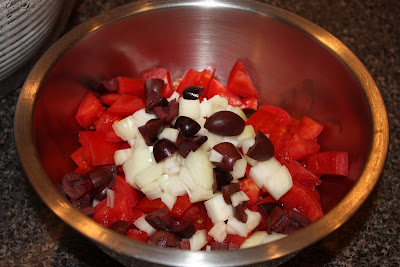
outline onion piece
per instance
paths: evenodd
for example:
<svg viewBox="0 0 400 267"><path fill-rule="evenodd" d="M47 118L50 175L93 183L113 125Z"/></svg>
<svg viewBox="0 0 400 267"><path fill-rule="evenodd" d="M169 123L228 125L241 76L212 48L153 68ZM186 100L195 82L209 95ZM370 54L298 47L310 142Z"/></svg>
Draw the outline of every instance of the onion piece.
<svg viewBox="0 0 400 267"><path fill-rule="evenodd" d="M123 165L126 161L132 154L132 149L130 148L126 148L128 149L123 149L117 150L114 154L114 159L115 165Z"/></svg>
<svg viewBox="0 0 400 267"><path fill-rule="evenodd" d="M207 234L206 230L199 230L189 239L190 245L190 249L193 250L199 250L203 248L208 242L207 241Z"/></svg>
<svg viewBox="0 0 400 267"><path fill-rule="evenodd" d="M146 218L145 220L146 214L139 218L133 223L138 229L147 233L149 237L150 236L153 235L157 230L150 225L146 220Z"/></svg>
<svg viewBox="0 0 400 267"><path fill-rule="evenodd" d="M107 202L106 206L112 208L114 208L115 196L115 191L111 189L107 189Z"/></svg>
<svg viewBox="0 0 400 267"><path fill-rule="evenodd" d="M225 222L219 221L221 222L217 222L209 231L208 234L213 237L215 241L219 242L223 242L225 239L227 235L227 226Z"/></svg>
<svg viewBox="0 0 400 267"><path fill-rule="evenodd" d="M287 236L288 235L277 233L268 234L266 231L258 231L254 233L250 236L250 237L246 239L240 247L240 249L242 249L256 246L272 242L283 238Z"/></svg>
<svg viewBox="0 0 400 267"><path fill-rule="evenodd" d="M215 150L213 148L210 152L210 154L209 158L210 162L220 163L222 161L223 157L224 156Z"/></svg>
<svg viewBox="0 0 400 267"><path fill-rule="evenodd" d="M250 200L250 199L246 194L244 191L240 191L231 195L231 198L232 206L235 207L237 206L242 202Z"/></svg>
<svg viewBox="0 0 400 267"><path fill-rule="evenodd" d="M233 209L231 205L226 204L222 194L220 193L218 194L212 198L204 202L207 212L208 215L214 224L218 222L227 220L229 217L233 216Z"/></svg>

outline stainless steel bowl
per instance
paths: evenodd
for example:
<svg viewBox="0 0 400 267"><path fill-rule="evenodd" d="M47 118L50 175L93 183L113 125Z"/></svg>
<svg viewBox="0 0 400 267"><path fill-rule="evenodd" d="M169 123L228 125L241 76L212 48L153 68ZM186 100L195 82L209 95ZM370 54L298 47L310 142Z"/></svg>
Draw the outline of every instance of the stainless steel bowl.
<svg viewBox="0 0 400 267"><path fill-rule="evenodd" d="M114 9L84 23L67 34L48 50L33 69L25 83L18 102L15 118L15 137L20 160L30 181L45 203L65 222L100 246L108 253L127 265L135 263L136 259L177 266L222 266L241 265L267 261L271 265L278 263L298 251L323 238L342 225L360 206L372 190L378 179L383 167L388 147L388 122L385 107L377 86L359 59L342 43L326 31L306 20L289 12L257 2L240 0L188 1L148 1L136 2ZM180 77L186 69L191 67L201 69L209 65L215 66L220 77L228 78L228 72L238 58L243 60L260 93L259 102L281 106L297 117L308 115L326 124L320 139L322 150L348 150L350 163L348 178L326 177L320 188L323 207L326 213L320 220L284 239L265 245L237 251L195 252L161 248L134 241L101 226L75 209L56 189L52 181L60 179L64 173L73 170L74 166L68 155L78 147L77 132L79 128L74 119L75 112L83 96L100 81L116 76L136 76L144 69L159 65L171 69L173 78Z"/></svg>

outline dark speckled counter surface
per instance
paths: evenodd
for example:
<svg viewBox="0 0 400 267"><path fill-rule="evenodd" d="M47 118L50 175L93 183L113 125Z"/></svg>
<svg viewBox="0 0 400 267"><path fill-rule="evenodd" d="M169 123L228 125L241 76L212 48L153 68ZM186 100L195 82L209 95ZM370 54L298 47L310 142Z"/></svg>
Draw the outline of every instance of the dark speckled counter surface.
<svg viewBox="0 0 400 267"><path fill-rule="evenodd" d="M330 32L344 43L360 58L372 75L381 91L386 104L390 123L390 146L385 168L377 185L368 199L349 221L326 238L302 251L283 266L399 266L400 262L400 210L399 206L400 186L399 154L400 124L400 1L396 0L287 0L283 1L265 0L263 2L289 10L315 23ZM0 266L120 266L120 264L105 254L96 246L65 224L45 206L29 184L18 160L13 134L13 118L17 100L20 90L16 90L0 101ZM123 0L79 0L67 25L68 30L103 11L128 2ZM141 262L136 266L153 266Z"/></svg>

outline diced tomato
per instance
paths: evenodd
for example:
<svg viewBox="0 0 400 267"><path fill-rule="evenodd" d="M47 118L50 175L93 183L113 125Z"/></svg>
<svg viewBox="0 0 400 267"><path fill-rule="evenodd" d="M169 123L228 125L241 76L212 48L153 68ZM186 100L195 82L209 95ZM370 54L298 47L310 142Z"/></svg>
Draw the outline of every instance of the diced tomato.
<svg viewBox="0 0 400 267"><path fill-rule="evenodd" d="M224 243L232 243L236 244L240 247L248 237L244 237L237 235L228 234L223 242Z"/></svg>
<svg viewBox="0 0 400 267"><path fill-rule="evenodd" d="M278 119L280 123L287 127L291 125L292 121L292 119L288 113L284 110L278 107L270 105L263 105L258 108L259 110L263 110L275 115Z"/></svg>
<svg viewBox="0 0 400 267"><path fill-rule="evenodd" d="M84 161L93 166L97 166L110 164L114 164L114 155L115 151L119 149L120 144L118 143L105 141L103 136L101 133L94 131L79 131L79 141L82 145L82 156Z"/></svg>
<svg viewBox="0 0 400 267"><path fill-rule="evenodd" d="M123 220L133 222L133 215L131 206L129 200L121 198L115 198L114 204L113 208L107 206L107 199L103 200L94 207L94 212L93 219L104 226L109 227L116 221Z"/></svg>
<svg viewBox="0 0 400 267"><path fill-rule="evenodd" d="M183 196L178 196L176 201L170 213L173 217L180 218L185 212L192 204L190 201L189 197L187 194Z"/></svg>
<svg viewBox="0 0 400 267"><path fill-rule="evenodd" d="M307 169L300 163L294 160L285 158L283 158L279 160L282 165L286 166L292 177L292 179L302 183L306 182L307 183L314 184L314 186L318 186L321 182L318 176L313 173Z"/></svg>
<svg viewBox="0 0 400 267"><path fill-rule="evenodd" d="M115 192L115 197L116 203L120 198L123 199L127 199L131 205L131 209L133 209L139 201L139 197L137 191L131 185L127 183L124 177L117 175L112 188Z"/></svg>
<svg viewBox="0 0 400 267"><path fill-rule="evenodd" d="M256 203L249 207L250 210L257 211L258 213L258 209L257 206L265 203L275 203L277 202L272 196L268 196L264 198L265 199L260 200Z"/></svg>
<svg viewBox="0 0 400 267"><path fill-rule="evenodd" d="M168 210L167 206L162 202L160 198L154 199L155 200L150 200L146 197L143 197L136 206L136 208L142 211L146 214L161 208L165 208Z"/></svg>
<svg viewBox="0 0 400 267"><path fill-rule="evenodd" d="M306 165L307 169L316 174L324 174L341 175L346 176L348 173L348 152L341 152L331 151L329 152L320 152L305 158Z"/></svg>
<svg viewBox="0 0 400 267"><path fill-rule="evenodd" d="M147 233L138 229L133 228L129 228L126 233L126 236L133 239L146 243L147 243L149 238Z"/></svg>
<svg viewBox="0 0 400 267"><path fill-rule="evenodd" d="M284 195L279 199L279 202L283 203L286 209L292 209L296 208L298 211L306 216L313 222L317 220L323 216L323 212L320 203L313 193L300 183L293 181L293 187Z"/></svg>
<svg viewBox="0 0 400 267"><path fill-rule="evenodd" d="M103 111L100 117L96 122L95 125L96 131L97 131L103 134L106 141L113 142L122 142L123 140L118 136L116 134L113 129L112 125L116 122L122 119L124 119L120 116L112 114L107 111Z"/></svg>
<svg viewBox="0 0 400 267"><path fill-rule="evenodd" d="M163 80L164 82L164 87L161 95L167 98L171 96L173 94L174 90L173 83L172 85L170 73L167 69L158 67L153 67L155 68L148 69L142 72L141 74L141 78L145 80L152 78L158 78Z"/></svg>
<svg viewBox="0 0 400 267"><path fill-rule="evenodd" d="M88 162L84 160L82 153L83 149L83 148L81 145L76 151L71 154L71 157L75 163L76 163L79 168L85 171L85 172L94 168L93 166L88 163Z"/></svg>
<svg viewBox="0 0 400 267"><path fill-rule="evenodd" d="M201 72L191 69L187 70L181 80L177 89L177 92L181 94L184 89L189 86L200 86L204 88L205 90L203 94L203 95L207 95L207 93L211 80L213 79L216 68L214 67L207 67Z"/></svg>
<svg viewBox="0 0 400 267"><path fill-rule="evenodd" d="M144 212L136 208L135 207L132 211L133 217L133 222L134 222L145 214Z"/></svg>
<svg viewBox="0 0 400 267"><path fill-rule="evenodd" d="M258 110L246 121L246 125L252 125L255 131L259 130L265 134L269 134L269 138L274 145L275 146L282 137L287 131L287 129L284 125L280 123L278 117L271 113L263 110Z"/></svg>
<svg viewBox="0 0 400 267"><path fill-rule="evenodd" d="M213 226L211 219L208 216L207 211L205 207L203 202L196 202L198 203L193 203L186 211L181 218L182 222L187 220L192 221L196 230L196 231L199 230L206 229L208 232Z"/></svg>
<svg viewBox="0 0 400 267"><path fill-rule="evenodd" d="M227 86L230 92L242 97L258 97L258 94L256 89L251 78L250 77L243 63L239 60L235 63L235 64L230 73L228 80Z"/></svg>
<svg viewBox="0 0 400 267"><path fill-rule="evenodd" d="M120 95L116 102L111 105L107 110L109 113L120 116L125 117L126 117L145 107L145 105L142 99L136 96L128 95Z"/></svg>
<svg viewBox="0 0 400 267"><path fill-rule="evenodd" d="M306 139L311 140L317 138L320 133L321 133L323 129L323 125L307 116L304 116L300 121L298 125L294 125L293 127L289 127L289 132L293 135L297 134Z"/></svg>
<svg viewBox="0 0 400 267"><path fill-rule="evenodd" d="M247 204L249 207L253 205L259 201L260 193L260 188L255 184L253 180L249 178L245 178L240 180L240 190L245 192L248 197L250 198L247 202Z"/></svg>
<svg viewBox="0 0 400 267"><path fill-rule="evenodd" d="M248 108L252 109L257 110L258 103L258 99L253 97L254 98L243 98L243 97L241 98L242 104L241 109L245 109Z"/></svg>
<svg viewBox="0 0 400 267"><path fill-rule="evenodd" d="M81 102L76 114L76 121L83 127L88 127L94 124L100 114L104 109L104 108L100 102L93 93L89 92L87 94Z"/></svg>
<svg viewBox="0 0 400 267"><path fill-rule="evenodd" d="M210 84L208 91L205 98L209 99L216 95L218 95L227 99L229 104L233 106L241 107L243 104L239 96L236 95L232 93L219 81L215 79L213 79Z"/></svg>
<svg viewBox="0 0 400 267"><path fill-rule="evenodd" d="M107 93L109 94L104 94L100 96L99 101L104 104L110 106L116 102L120 97L121 95L114 93Z"/></svg>
<svg viewBox="0 0 400 267"><path fill-rule="evenodd" d="M295 160L299 160L314 154L318 152L320 148L319 144L314 140L305 139L299 135L295 134L292 138L284 142L280 142L276 150L276 154L278 159L283 157Z"/></svg>
<svg viewBox="0 0 400 267"><path fill-rule="evenodd" d="M136 96L142 98L144 98L144 80L142 79L123 77L117 77L118 86L117 91L118 94L124 94Z"/></svg>

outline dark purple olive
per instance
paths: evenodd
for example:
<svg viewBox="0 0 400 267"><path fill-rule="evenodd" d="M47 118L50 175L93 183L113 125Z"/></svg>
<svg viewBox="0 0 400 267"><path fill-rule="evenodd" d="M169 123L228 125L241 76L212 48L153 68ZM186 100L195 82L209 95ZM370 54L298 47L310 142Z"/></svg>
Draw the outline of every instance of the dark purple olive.
<svg viewBox="0 0 400 267"><path fill-rule="evenodd" d="M179 243L183 240L181 238L169 232L165 231L158 231L151 235L149 239L149 243L154 244L161 247L177 247L181 244Z"/></svg>
<svg viewBox="0 0 400 267"><path fill-rule="evenodd" d="M221 189L222 194L225 202L228 204L232 204L231 200L231 196L235 193L240 191L240 184L238 183L230 183L232 184L222 186Z"/></svg>
<svg viewBox="0 0 400 267"><path fill-rule="evenodd" d="M164 129L165 121L162 119L151 119L144 125L138 128L138 129L145 141L147 145L151 145L152 144L156 141L158 136L162 131Z"/></svg>
<svg viewBox="0 0 400 267"><path fill-rule="evenodd" d="M81 212L85 214L85 215L89 217L93 217L94 213L94 208L91 206L81 209Z"/></svg>
<svg viewBox="0 0 400 267"><path fill-rule="evenodd" d="M257 110L249 108L246 108L242 110L248 119L249 118L257 111Z"/></svg>
<svg viewBox="0 0 400 267"><path fill-rule="evenodd" d="M110 169L105 167L101 167L99 168L93 169L86 172L86 174L92 183L94 188L97 188L109 182L114 176L114 175Z"/></svg>
<svg viewBox="0 0 400 267"><path fill-rule="evenodd" d="M186 220L188 221L184 221L181 223L177 223L172 224L172 227L171 232L182 238L190 238L195 232L196 231L194 225L192 221Z"/></svg>
<svg viewBox="0 0 400 267"><path fill-rule="evenodd" d="M171 217L169 214L168 210L164 208L160 208L147 214L145 218L145 219L151 226L157 230L162 231L171 231L172 224L173 222Z"/></svg>
<svg viewBox="0 0 400 267"><path fill-rule="evenodd" d="M223 142L214 146L213 149L219 153L223 156L222 161L218 163L213 161L214 165L215 165L225 171L233 171L233 166L236 161L242 158L241 154L238 150L232 143L228 142Z"/></svg>
<svg viewBox="0 0 400 267"><path fill-rule="evenodd" d="M213 241L215 242L211 242L211 250L227 250L229 249L229 245L228 243L224 243Z"/></svg>
<svg viewBox="0 0 400 267"><path fill-rule="evenodd" d="M108 91L112 92L117 91L118 87L118 80L115 78L112 79L103 81L99 84L98 89L98 90L102 90L103 88L107 90Z"/></svg>
<svg viewBox="0 0 400 267"><path fill-rule="evenodd" d="M168 100L164 97L155 92L154 92L149 95L145 102L145 111L148 113L152 112L154 108L155 107L160 106L164 107L168 105Z"/></svg>
<svg viewBox="0 0 400 267"><path fill-rule="evenodd" d="M293 224L297 224L302 227L305 227L312 223L310 219L304 215L294 210L291 210L287 212L287 216L289 217Z"/></svg>
<svg viewBox="0 0 400 267"><path fill-rule="evenodd" d="M220 111L213 114L207 118L204 127L212 133L223 136L235 136L241 134L245 126L245 122L240 116L233 112L229 111Z"/></svg>
<svg viewBox="0 0 400 267"><path fill-rule="evenodd" d="M265 203L257 205L258 209L259 212L263 214L267 217L268 217L271 212L275 207L279 207L279 208L283 209L283 205L282 204L274 203Z"/></svg>
<svg viewBox="0 0 400 267"><path fill-rule="evenodd" d="M80 198L87 193L87 188L85 184L86 180L86 179L85 175L78 173L66 173L62 179L62 185L66 193L72 200L76 200Z"/></svg>
<svg viewBox="0 0 400 267"><path fill-rule="evenodd" d="M285 228L286 227L292 224L291 220L288 217L283 210L279 207L275 207L271 212L267 218L265 222L266 224L266 230L270 235L272 231L274 232L281 233Z"/></svg>
<svg viewBox="0 0 400 267"><path fill-rule="evenodd" d="M185 116L181 116L179 117L178 117L174 125L174 127L180 131L184 137L190 137L195 135L201 128L201 127L197 122L190 118Z"/></svg>
<svg viewBox="0 0 400 267"><path fill-rule="evenodd" d="M154 145L153 151L154 157L157 163L161 162L161 161L175 153L177 150L177 148L175 144L169 140L167 139L159 139Z"/></svg>
<svg viewBox="0 0 400 267"><path fill-rule="evenodd" d="M188 138L184 139L184 137L178 144L178 139L177 141L178 147L178 151L181 156L185 158L189 155L189 153L193 151L194 152L203 144L208 140L207 136L195 136Z"/></svg>
<svg viewBox="0 0 400 267"><path fill-rule="evenodd" d="M171 121L178 115L179 109L179 103L174 99L170 101L167 106L157 106L153 108L153 111L156 116L161 119L165 119L166 122L170 122Z"/></svg>
<svg viewBox="0 0 400 267"><path fill-rule="evenodd" d="M255 138L255 142L253 146L251 146L246 154L249 157L258 161L265 161L270 159L274 155L275 151L274 147L272 143L268 137L261 132L258 129Z"/></svg>
<svg viewBox="0 0 400 267"><path fill-rule="evenodd" d="M213 169L214 171L216 182L217 190L221 190L221 187L226 185L230 184L233 179L233 178L230 172L225 171L218 167L217 167Z"/></svg>
<svg viewBox="0 0 400 267"><path fill-rule="evenodd" d="M144 84L144 94L146 99L154 92L155 92L160 95L161 95L162 92L164 87L164 82L162 79L154 78L149 78L151 79L147 79Z"/></svg>
<svg viewBox="0 0 400 267"><path fill-rule="evenodd" d="M197 100L204 92L204 88L200 86L188 86L182 91L182 95L184 99L193 100Z"/></svg>
<svg viewBox="0 0 400 267"><path fill-rule="evenodd" d="M240 221L244 223L248 222L247 221L248 216L245 212L245 211L247 208L246 202L243 202L241 203L235 207L234 208L234 217Z"/></svg>
<svg viewBox="0 0 400 267"><path fill-rule="evenodd" d="M122 221L117 221L112 224L111 223L110 229L115 231L123 235L125 235L127 231L132 225L132 223L128 221L124 221L120 220Z"/></svg>

